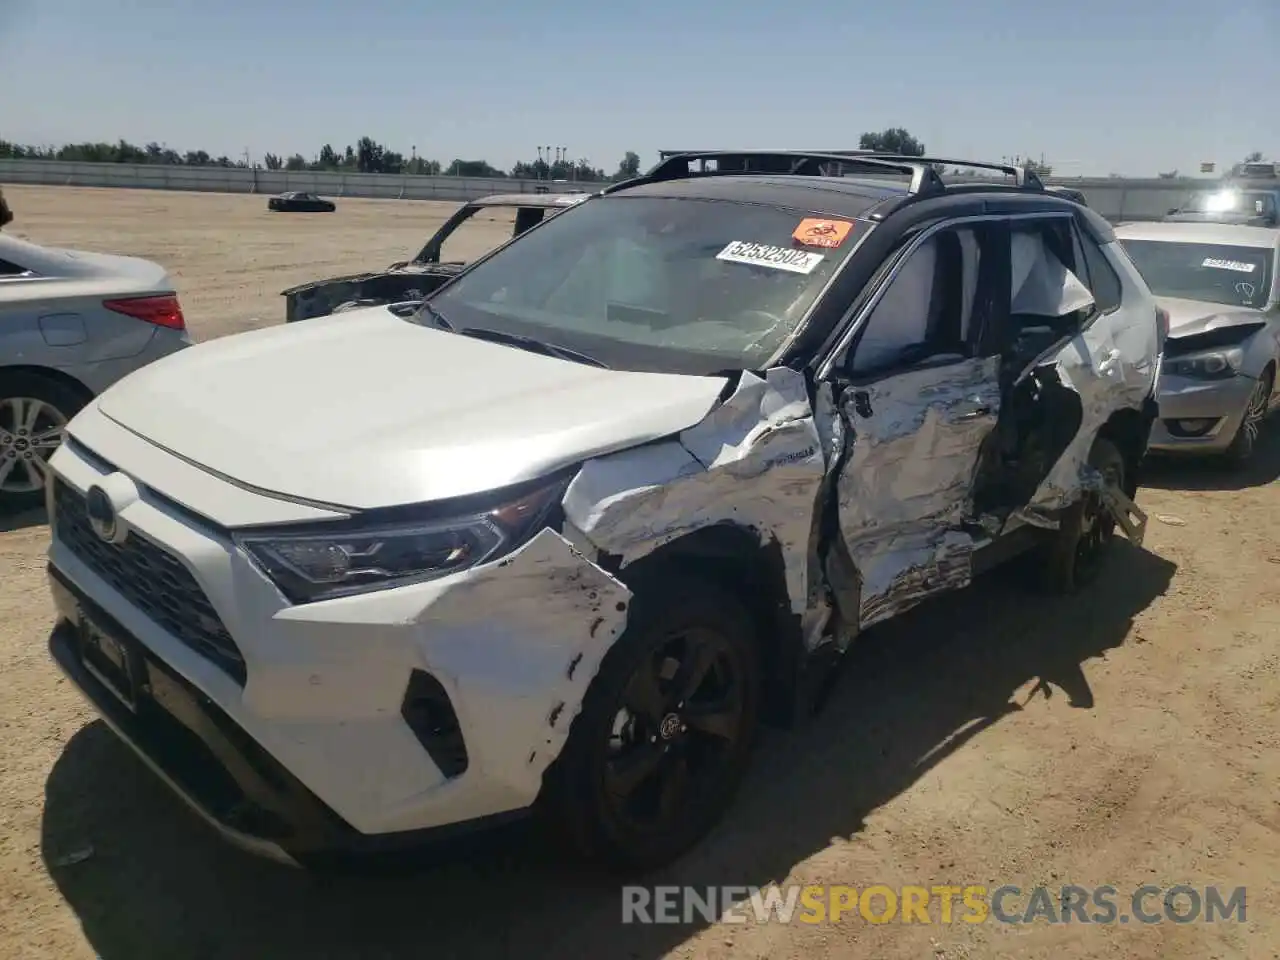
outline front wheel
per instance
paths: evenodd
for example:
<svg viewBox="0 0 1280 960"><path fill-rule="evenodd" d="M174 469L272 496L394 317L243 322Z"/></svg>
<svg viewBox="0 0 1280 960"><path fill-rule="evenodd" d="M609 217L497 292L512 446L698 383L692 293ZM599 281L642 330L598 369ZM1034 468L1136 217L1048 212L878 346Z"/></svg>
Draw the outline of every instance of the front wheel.
<svg viewBox="0 0 1280 960"><path fill-rule="evenodd" d="M1274 382L1274 373L1268 368L1259 379L1250 397L1236 434L1226 452L1228 463L1236 467L1246 467L1253 459L1257 450L1263 424L1269 409Z"/></svg>
<svg viewBox="0 0 1280 960"><path fill-rule="evenodd" d="M1045 585L1054 593L1072 593L1086 586L1095 580L1114 543L1116 522L1097 491L1086 491L1082 497L1063 512L1059 527L1048 546L1044 570ZM1102 474L1107 486L1125 491L1126 471L1124 458L1117 447L1107 439L1097 438L1091 448L1088 463Z"/></svg>
<svg viewBox="0 0 1280 960"><path fill-rule="evenodd" d="M671 862L705 836L728 808L746 771L757 723L759 688L758 640L750 617L737 597L714 584L690 577L660 582L636 594L626 630L606 656L555 769L553 788L555 812L581 853L622 871L648 870Z"/></svg>

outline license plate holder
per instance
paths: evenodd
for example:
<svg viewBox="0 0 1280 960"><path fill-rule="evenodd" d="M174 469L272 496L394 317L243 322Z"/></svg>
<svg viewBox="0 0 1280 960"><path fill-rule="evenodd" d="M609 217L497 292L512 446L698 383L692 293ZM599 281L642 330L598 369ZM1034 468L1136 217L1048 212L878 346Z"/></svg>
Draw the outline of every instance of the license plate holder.
<svg viewBox="0 0 1280 960"><path fill-rule="evenodd" d="M136 712L143 673L140 660L130 643L97 623L82 611L79 623L80 657L86 669L123 705L131 711Z"/></svg>

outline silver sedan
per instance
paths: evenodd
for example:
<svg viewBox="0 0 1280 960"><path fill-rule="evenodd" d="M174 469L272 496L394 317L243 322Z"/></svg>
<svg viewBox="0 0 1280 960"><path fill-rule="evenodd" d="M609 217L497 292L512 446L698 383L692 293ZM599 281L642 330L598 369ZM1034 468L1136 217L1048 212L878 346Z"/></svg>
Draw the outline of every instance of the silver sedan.
<svg viewBox="0 0 1280 960"><path fill-rule="evenodd" d="M1279 396L1274 388L1280 355L1280 228L1224 224L1170 222L1120 225L1115 233L1167 314L1169 326L1158 396L1160 411L1150 439L1151 449L1162 453L1219 454L1240 465L1252 460L1267 416L1274 410Z"/></svg>
<svg viewBox="0 0 1280 960"><path fill-rule="evenodd" d="M146 260L43 247L0 233L0 512L22 509L43 503L48 459L61 443L66 422L96 394L139 367L191 344L184 316L166 269Z"/></svg>

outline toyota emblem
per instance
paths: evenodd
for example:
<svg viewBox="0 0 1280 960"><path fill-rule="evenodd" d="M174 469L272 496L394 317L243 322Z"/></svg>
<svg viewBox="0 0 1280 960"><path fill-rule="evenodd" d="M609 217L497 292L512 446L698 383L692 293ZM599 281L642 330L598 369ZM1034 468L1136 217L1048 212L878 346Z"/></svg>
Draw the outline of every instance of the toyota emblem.
<svg viewBox="0 0 1280 960"><path fill-rule="evenodd" d="M100 539L107 542L111 542L117 533L117 516L115 507L107 493L99 486L94 486L89 488L86 495L86 510L90 526Z"/></svg>

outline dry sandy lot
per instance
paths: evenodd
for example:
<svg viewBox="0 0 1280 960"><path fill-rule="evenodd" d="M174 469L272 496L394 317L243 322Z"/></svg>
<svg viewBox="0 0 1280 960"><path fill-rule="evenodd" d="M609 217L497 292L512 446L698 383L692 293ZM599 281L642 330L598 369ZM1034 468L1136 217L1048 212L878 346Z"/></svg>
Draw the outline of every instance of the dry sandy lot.
<svg viewBox="0 0 1280 960"><path fill-rule="evenodd" d="M1247 922L1138 925L868 924L854 917L833 925L621 926L617 883L561 862L542 836L525 833L426 870L392 877L311 877L249 859L213 838L94 718L49 662L44 645L53 614L42 583L46 527L29 517L0 525L0 957L161 958L591 957L1024 958L1136 957L1163 960L1280 956L1280 809L1277 805L1280 607L1280 443L1272 442L1258 467L1234 478L1213 468L1156 468L1139 500L1152 517L1145 549L1122 545L1104 582L1076 601L1044 601L1000 575L869 636L822 713L806 730L767 737L741 801L714 837L655 883L762 885L770 881L843 884L1115 885L1125 895L1142 884L1247 887ZM267 216L263 198L12 187L16 231L38 241L143 255L170 266L198 337L206 338L280 319L284 285L408 257L449 210L433 204L346 200L333 216Z"/></svg>

